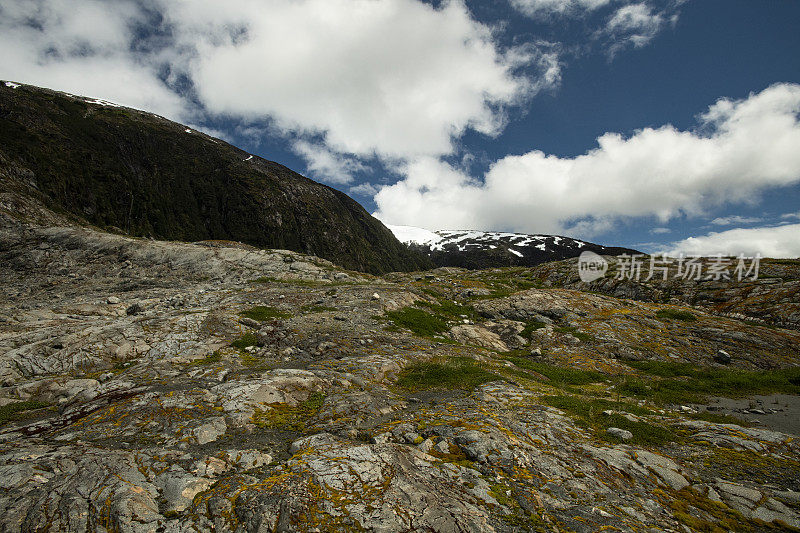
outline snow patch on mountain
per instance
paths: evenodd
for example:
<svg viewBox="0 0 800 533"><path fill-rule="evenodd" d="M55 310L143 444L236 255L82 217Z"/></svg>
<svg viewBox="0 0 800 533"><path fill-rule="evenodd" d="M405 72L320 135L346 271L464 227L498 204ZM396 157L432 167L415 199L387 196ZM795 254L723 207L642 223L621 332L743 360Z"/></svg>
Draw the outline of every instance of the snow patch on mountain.
<svg viewBox="0 0 800 533"><path fill-rule="evenodd" d="M639 253L634 250L618 247L608 247L563 236L504 232L490 232L471 230L441 230L433 231L411 226L399 226L387 225L400 241L417 248L431 258L437 266L454 266L470 268L490 268L498 266L532 266L544 262L579 256L584 251L589 250L599 254L616 255L623 253Z"/></svg>
<svg viewBox="0 0 800 533"><path fill-rule="evenodd" d="M395 236L399 241L408 244L430 245L438 243L443 238L439 235L431 231L421 228L411 226L395 225L390 225L386 224L386 226Z"/></svg>

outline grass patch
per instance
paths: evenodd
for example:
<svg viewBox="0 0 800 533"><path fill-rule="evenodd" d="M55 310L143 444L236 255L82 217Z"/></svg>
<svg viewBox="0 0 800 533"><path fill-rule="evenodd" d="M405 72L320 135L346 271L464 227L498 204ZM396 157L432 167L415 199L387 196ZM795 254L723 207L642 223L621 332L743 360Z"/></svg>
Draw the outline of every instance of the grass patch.
<svg viewBox="0 0 800 533"><path fill-rule="evenodd" d="M714 475L725 479L736 480L746 479L759 485L771 484L780 486L785 485L788 480L793 478L792 473L800 471L800 461L786 457L761 453L747 450L735 450L728 448L712 447L709 454L703 460L703 467L715 473Z"/></svg>
<svg viewBox="0 0 800 533"><path fill-rule="evenodd" d="M708 396L737 397L757 394L783 393L800 395L800 368L759 371L755 371L721 368L699 367L686 363L676 363L660 361L629 361L628 365L640 371L660 379L636 376L625 376L619 386L620 392L640 398L648 398L659 403L704 403Z"/></svg>
<svg viewBox="0 0 800 533"><path fill-rule="evenodd" d="M209 365L215 363L220 362L222 358L221 352L217 350L210 354L209 354L202 358L194 360L189 363L192 366Z"/></svg>
<svg viewBox="0 0 800 533"><path fill-rule="evenodd" d="M286 429L296 431L304 431L307 425L308 420L319 412L325 400L326 394L319 392L314 392L309 395L308 399L294 406L284 403L280 403L270 404L269 409L264 409L256 408L251 419L252 423L261 428L269 428Z"/></svg>
<svg viewBox="0 0 800 533"><path fill-rule="evenodd" d="M417 304L427 307L435 314L442 318L460 320L465 317L474 320L477 315L473 307L469 306L460 305L448 300L440 300L438 304L434 304L424 301L418 301Z"/></svg>
<svg viewBox="0 0 800 533"><path fill-rule="evenodd" d="M289 318L291 314L280 310L276 308L267 306L256 306L238 314L241 316L262 322L273 319Z"/></svg>
<svg viewBox="0 0 800 533"><path fill-rule="evenodd" d="M22 401L8 404L0 407L0 426L4 425L12 421L18 420L26 418L26 412L49 407L49 404L38 401Z"/></svg>
<svg viewBox="0 0 800 533"><path fill-rule="evenodd" d="M470 390L486 382L504 379L486 370L473 360L468 358L455 358L442 362L427 362L413 364L401 372L396 383L401 387L411 390L416 390L437 388L454 389L465 389Z"/></svg>
<svg viewBox="0 0 800 533"><path fill-rule="evenodd" d="M407 307L396 311L390 311L386 313L387 317L394 322L396 326L411 330L415 334L420 336L429 337L443 333L449 330L446 320L439 316L413 307Z"/></svg>
<svg viewBox="0 0 800 533"><path fill-rule="evenodd" d="M697 317L692 313L688 311L676 309L668 308L666 309L662 309L656 312L656 317L662 320L671 320L692 321L696 321Z"/></svg>
<svg viewBox="0 0 800 533"><path fill-rule="evenodd" d="M553 395L540 398L546 405L550 405L577 417L582 425L594 428L601 439L611 442L617 442L621 440L606 434L606 428L615 427L629 431L634 435L629 442L636 444L658 446L677 440L676 434L670 429L643 421L634 421L616 413L609 415L602 414L607 410L621 410L640 415L652 414L651 411L626 402L617 402L601 399L588 399L576 396L564 395Z"/></svg>
<svg viewBox="0 0 800 533"><path fill-rule="evenodd" d="M520 332L520 336L526 339L531 340L533 335L533 332L539 329L546 327L546 323L536 320L531 320L526 322L524 329Z"/></svg>
<svg viewBox="0 0 800 533"><path fill-rule="evenodd" d="M244 367L251 368L264 368L269 366L263 358L257 357L247 354L242 354L240 357L240 362Z"/></svg>
<svg viewBox="0 0 800 533"><path fill-rule="evenodd" d="M504 358L518 367L527 370L536 372L548 378L552 384L559 385L582 385L600 382L607 380L608 376L599 372L587 370L571 368L567 368L534 361L521 357L512 356Z"/></svg>
<svg viewBox="0 0 800 533"><path fill-rule="evenodd" d="M238 349L242 350L248 347L258 345L258 338L256 334L250 333L246 333L241 337L231 342L231 346Z"/></svg>
<svg viewBox="0 0 800 533"><path fill-rule="evenodd" d="M578 331L576 327L566 326L564 327L558 327L554 328L554 332L564 334L568 334L572 335L578 339L583 342L591 342L595 340L595 339L592 335Z"/></svg>

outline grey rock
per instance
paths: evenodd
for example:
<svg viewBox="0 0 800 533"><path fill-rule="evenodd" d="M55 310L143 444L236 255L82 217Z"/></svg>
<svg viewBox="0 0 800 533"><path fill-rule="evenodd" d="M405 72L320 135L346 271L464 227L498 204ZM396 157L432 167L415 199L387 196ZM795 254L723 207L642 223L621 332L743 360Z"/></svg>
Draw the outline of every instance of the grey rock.
<svg viewBox="0 0 800 533"><path fill-rule="evenodd" d="M194 429L193 433L198 444L203 445L214 441L226 433L227 427L224 417L214 417L204 424Z"/></svg>
<svg viewBox="0 0 800 533"><path fill-rule="evenodd" d="M719 363L726 365L730 364L732 359L729 353L723 350L718 350L714 356L714 360Z"/></svg>
<svg viewBox="0 0 800 533"><path fill-rule="evenodd" d="M629 440L633 438L633 434L630 431L614 427L610 427L605 431L612 436L624 440Z"/></svg>

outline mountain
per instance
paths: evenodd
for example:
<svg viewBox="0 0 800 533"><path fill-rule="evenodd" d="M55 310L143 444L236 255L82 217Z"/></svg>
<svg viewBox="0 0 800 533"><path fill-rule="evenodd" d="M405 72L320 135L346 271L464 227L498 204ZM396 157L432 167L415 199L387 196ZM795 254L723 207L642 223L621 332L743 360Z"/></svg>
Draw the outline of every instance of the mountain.
<svg viewBox="0 0 800 533"><path fill-rule="evenodd" d="M431 231L411 226L401 226L387 225L397 238L412 249L428 256L436 266L448 266L475 269L514 266L533 266L546 262L578 257L583 251L590 251L603 255L614 255L640 253L635 250L619 247L610 247L561 236L463 230L445 230Z"/></svg>
<svg viewBox="0 0 800 533"><path fill-rule="evenodd" d="M222 240L238 241L263 248L286 249L319 256L349 269L373 273L416 269L426 266L426 259L399 243L388 229L345 194L304 177L279 164L247 153L225 142L159 116L107 102L10 82L0 82L0 195L19 204L39 203L67 219L127 235L179 241Z"/></svg>

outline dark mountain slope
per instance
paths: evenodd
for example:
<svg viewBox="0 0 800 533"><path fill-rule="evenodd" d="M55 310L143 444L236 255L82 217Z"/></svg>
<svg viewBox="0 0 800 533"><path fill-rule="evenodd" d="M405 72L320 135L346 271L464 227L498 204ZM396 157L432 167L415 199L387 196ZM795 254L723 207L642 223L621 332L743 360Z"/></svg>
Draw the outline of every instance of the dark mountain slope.
<svg viewBox="0 0 800 533"><path fill-rule="evenodd" d="M396 240L392 233L347 195L306 178L281 165L253 156L224 142L152 114L31 86L0 83L0 192L13 190L34 196L52 210L77 217L100 227L133 235L185 241L216 239L241 241L258 247L287 249L319 256L350 269L375 273L426 267L428 259L411 251Z"/></svg>

